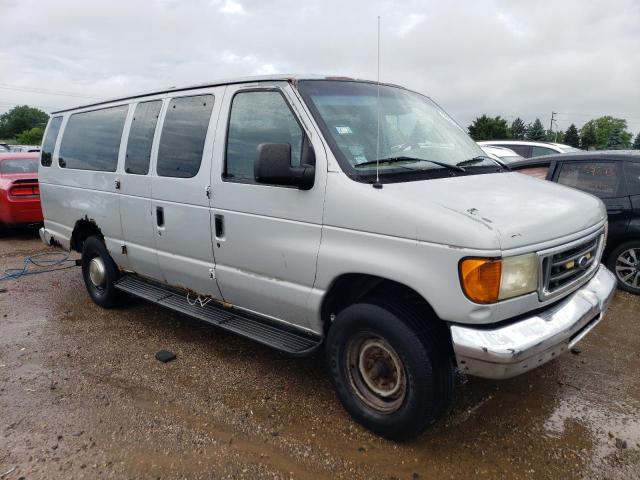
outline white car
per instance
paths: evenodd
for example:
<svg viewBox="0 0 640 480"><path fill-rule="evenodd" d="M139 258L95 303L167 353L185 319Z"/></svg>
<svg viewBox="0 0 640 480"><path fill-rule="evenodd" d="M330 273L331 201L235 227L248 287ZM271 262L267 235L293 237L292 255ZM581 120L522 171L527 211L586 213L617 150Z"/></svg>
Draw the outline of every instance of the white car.
<svg viewBox="0 0 640 480"><path fill-rule="evenodd" d="M499 147L483 145L479 144L483 151L492 158L504 165L517 161L524 160L524 158L516 153L512 150L508 148L504 147Z"/></svg>
<svg viewBox="0 0 640 480"><path fill-rule="evenodd" d="M485 146L494 147L501 147L508 148L524 158L528 158L547 155L551 154L562 153L578 152L582 150L570 146L558 143L532 141L518 140L491 140L489 141L481 141L477 142L481 147Z"/></svg>
<svg viewBox="0 0 640 480"><path fill-rule="evenodd" d="M500 379L520 375L566 352L600 322L615 289L616 279L600 262L608 219L602 200L583 192L508 171L495 164L454 120L426 96L397 86L340 77L272 76L219 82L128 97L53 113L43 142L39 175L45 226L39 231L44 243L82 252L82 273L88 294L99 306L110 308L131 294L293 355L305 355L323 347L338 397L354 418L382 436L397 439L415 436L447 412L451 404L456 370L485 378Z"/></svg>

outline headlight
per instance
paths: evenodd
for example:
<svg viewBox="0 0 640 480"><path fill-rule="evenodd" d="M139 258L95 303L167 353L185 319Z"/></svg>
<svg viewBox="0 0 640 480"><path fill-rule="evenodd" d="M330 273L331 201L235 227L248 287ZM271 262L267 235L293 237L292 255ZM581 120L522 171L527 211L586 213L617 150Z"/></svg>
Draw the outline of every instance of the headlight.
<svg viewBox="0 0 640 480"><path fill-rule="evenodd" d="M481 258L465 258L460 263L460 278L462 287L468 298L475 302L486 304L518 296L535 291L538 285L538 260L537 255L531 253L523 255L499 259Z"/></svg>

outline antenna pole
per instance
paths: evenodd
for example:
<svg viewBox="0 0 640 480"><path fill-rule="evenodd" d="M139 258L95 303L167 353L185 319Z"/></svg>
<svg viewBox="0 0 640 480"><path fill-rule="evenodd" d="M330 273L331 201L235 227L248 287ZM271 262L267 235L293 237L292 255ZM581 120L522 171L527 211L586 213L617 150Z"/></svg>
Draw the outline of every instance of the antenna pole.
<svg viewBox="0 0 640 480"><path fill-rule="evenodd" d="M380 15L377 18L377 106L376 104L377 112L377 126L376 149L376 183L374 184L374 188L381 188L382 186L379 181L379 155L380 133Z"/></svg>

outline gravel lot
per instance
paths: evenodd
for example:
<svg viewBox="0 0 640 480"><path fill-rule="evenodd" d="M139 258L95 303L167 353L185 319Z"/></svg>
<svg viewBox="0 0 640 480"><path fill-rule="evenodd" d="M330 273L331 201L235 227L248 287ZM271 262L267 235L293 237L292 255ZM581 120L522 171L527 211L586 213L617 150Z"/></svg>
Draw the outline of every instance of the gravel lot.
<svg viewBox="0 0 640 480"><path fill-rule="evenodd" d="M81 478L366 478L431 479L480 477L489 478L640 478L640 298L619 291L606 318L580 345L581 354L568 354L520 378L500 382L461 378L453 411L445 420L413 442L397 444L375 437L353 422L341 407L326 376L321 355L310 358L292 358L141 301L131 301L125 308L107 311L94 306L85 291L79 267L0 283L0 479ZM0 270L21 265L23 257L46 249L32 234L13 234L0 238ZM177 352L177 360L163 365L153 357L160 348Z"/></svg>

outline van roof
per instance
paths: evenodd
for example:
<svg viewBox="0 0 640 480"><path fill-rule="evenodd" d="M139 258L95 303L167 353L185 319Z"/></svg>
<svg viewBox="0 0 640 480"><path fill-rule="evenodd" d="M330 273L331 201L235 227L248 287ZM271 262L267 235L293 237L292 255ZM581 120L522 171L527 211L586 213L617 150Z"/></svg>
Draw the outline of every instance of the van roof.
<svg viewBox="0 0 640 480"><path fill-rule="evenodd" d="M52 115L76 110L89 107L102 105L124 100L127 100L166 93L176 92L225 85L271 81L286 81L294 84L298 81L303 80L325 80L348 81L372 83L376 83L374 81L335 75L301 74L280 74L276 75L250 76L218 80L201 84L182 87L173 87L157 90L104 100L97 102L59 110L52 112ZM392 87L405 88L395 84L380 82L381 85L394 86Z"/></svg>

